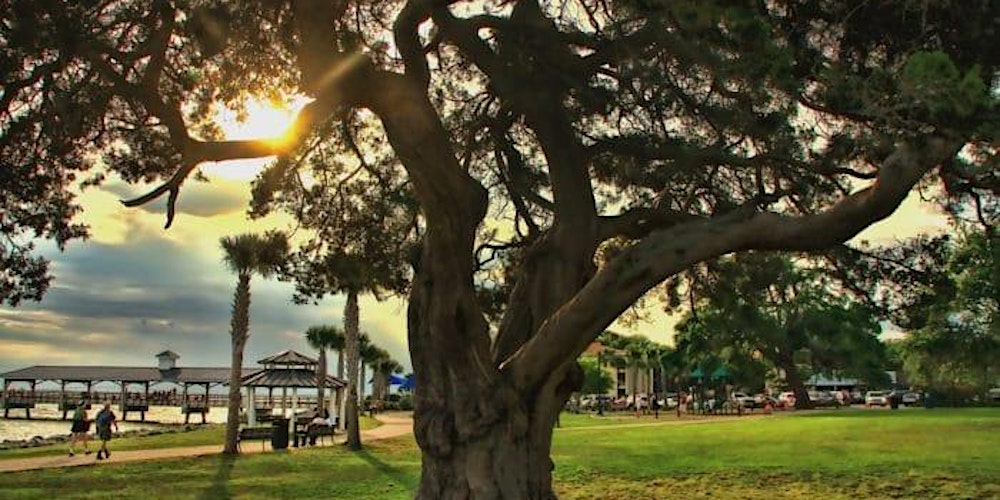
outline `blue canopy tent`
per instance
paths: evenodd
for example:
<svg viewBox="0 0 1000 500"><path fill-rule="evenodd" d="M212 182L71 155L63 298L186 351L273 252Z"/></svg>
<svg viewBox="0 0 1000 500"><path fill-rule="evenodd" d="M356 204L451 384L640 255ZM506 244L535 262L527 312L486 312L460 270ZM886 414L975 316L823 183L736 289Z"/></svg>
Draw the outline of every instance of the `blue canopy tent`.
<svg viewBox="0 0 1000 500"><path fill-rule="evenodd" d="M413 375L401 376L393 374L390 377L390 385L398 385L400 390L405 390L412 391L414 386Z"/></svg>

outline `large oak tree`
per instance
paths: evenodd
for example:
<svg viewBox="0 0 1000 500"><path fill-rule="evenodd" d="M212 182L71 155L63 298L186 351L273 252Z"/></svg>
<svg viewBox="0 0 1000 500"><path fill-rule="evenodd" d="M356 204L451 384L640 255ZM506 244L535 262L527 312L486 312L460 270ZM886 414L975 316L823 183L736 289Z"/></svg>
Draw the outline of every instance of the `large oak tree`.
<svg viewBox="0 0 1000 500"><path fill-rule="evenodd" d="M47 268L29 246L38 236L63 243L86 232L72 220L79 209L71 189L111 171L129 182L162 180L162 186L126 204L136 206L167 195L169 226L184 183L203 162L281 155L274 168L308 172L312 156L328 144L381 158L391 149L393 161L372 163L369 175L402 178L421 207L408 313L409 342L416 380L415 435L424 455L420 498L551 498L550 436L557 414L582 377L574 359L613 321L655 287L695 264L744 250L810 251L841 243L893 212L912 189L943 180L949 195L996 195L996 39L998 2L888 2L584 0L326 0L211 2L6 0L0 31L0 143L2 300L38 299L48 282ZM224 140L210 119L219 104L238 106L247 95L270 97L297 93L311 98L286 140ZM302 183L337 184L337 179L301 175ZM359 141L344 140L361 127L369 132Z"/></svg>

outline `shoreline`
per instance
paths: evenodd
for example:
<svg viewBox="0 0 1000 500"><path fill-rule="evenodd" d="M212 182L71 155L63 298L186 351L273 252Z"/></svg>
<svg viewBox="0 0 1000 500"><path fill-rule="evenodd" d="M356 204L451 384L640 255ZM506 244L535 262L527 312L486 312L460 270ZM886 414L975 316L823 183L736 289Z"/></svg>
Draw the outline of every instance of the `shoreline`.
<svg viewBox="0 0 1000 500"><path fill-rule="evenodd" d="M114 433L114 439L126 437L145 437L173 433L181 433L210 428L225 424L212 423L204 424L164 423L154 423L155 427L146 429L131 429ZM26 439L5 439L0 442L0 452L11 450L32 448L65 443L69 441L71 434L67 432L63 434L55 434L47 436L36 435ZM97 440L96 435L92 432L88 432L91 436L91 440Z"/></svg>

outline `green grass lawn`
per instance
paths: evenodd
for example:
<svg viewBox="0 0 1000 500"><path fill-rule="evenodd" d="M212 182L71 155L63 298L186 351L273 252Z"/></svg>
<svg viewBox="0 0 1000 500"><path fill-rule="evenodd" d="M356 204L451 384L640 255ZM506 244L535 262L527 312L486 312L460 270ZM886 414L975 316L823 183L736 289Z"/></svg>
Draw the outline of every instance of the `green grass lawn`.
<svg viewBox="0 0 1000 500"><path fill-rule="evenodd" d="M681 425L672 424L628 425L617 419L604 426L569 426L576 416L564 419L564 428L555 432L554 452L556 489L561 498L623 499L646 498L870 498L1000 498L1000 410L913 410L896 412L863 410L815 413ZM0 477L3 498L135 498L168 496L173 499L272 498L410 498L419 478L420 458L412 437L370 443L363 453L349 453L341 447L310 449L226 459L218 456L182 460L115 464L4 474Z"/></svg>
<svg viewBox="0 0 1000 500"><path fill-rule="evenodd" d="M217 444L221 447L224 440L224 424L210 424L189 432L170 432L153 436L137 437L132 436L113 439L109 445L111 450L155 449L181 447L210 445ZM5 450L0 450L0 460L24 458L28 457L61 455L67 452L68 443L55 444L57 445ZM374 419L361 415L360 425L362 430L378 427L381 423ZM100 442L92 439L89 446L91 450L98 450Z"/></svg>

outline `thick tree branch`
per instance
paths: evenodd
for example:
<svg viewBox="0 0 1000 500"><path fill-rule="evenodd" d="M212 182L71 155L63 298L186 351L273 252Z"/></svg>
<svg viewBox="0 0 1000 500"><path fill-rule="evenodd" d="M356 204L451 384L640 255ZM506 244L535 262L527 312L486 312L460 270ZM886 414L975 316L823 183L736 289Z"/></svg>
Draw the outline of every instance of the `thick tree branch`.
<svg viewBox="0 0 1000 500"><path fill-rule="evenodd" d="M162 16L161 26L148 41L150 58L142 79L142 84L147 87L154 87L159 82L166 63L170 40L176 24L175 13L170 2L162 1L157 2L158 13Z"/></svg>
<svg viewBox="0 0 1000 500"><path fill-rule="evenodd" d="M183 132L185 139L181 145L174 144L182 153L181 164L169 180L148 193L136 198L122 201L125 206L132 207L142 205L169 193L165 228L170 228L175 212L175 205L181 185L199 164L208 161L221 161L281 155L293 150L301 143L318 121L326 118L338 107L334 104L315 101L303 107L291 129L287 133L287 137L276 139L224 141L201 141L188 138L186 126Z"/></svg>
<svg viewBox="0 0 1000 500"><path fill-rule="evenodd" d="M846 197L823 212L795 217L766 212L762 213L740 210L726 215L675 226L665 231L656 231L623 252L594 276L580 292L546 320L535 336L501 366L521 391L528 391L545 381L548 371L579 355L594 338L649 289L671 276L696 263L728 253L745 250L816 250L847 240L875 222L887 217L895 210L923 175L956 153L964 143L959 140L932 137L922 145L904 144L885 160L878 177L872 186Z"/></svg>
<svg viewBox="0 0 1000 500"><path fill-rule="evenodd" d="M420 25L429 19L432 7L430 0L409 0L400 13L393 26L393 36L398 50L406 68L406 75L413 77L424 89L429 85L430 73L424 49L421 44L418 30Z"/></svg>
<svg viewBox="0 0 1000 500"><path fill-rule="evenodd" d="M700 219L700 217L679 211L655 207L643 207L632 209L617 215L599 217L598 240L603 241L616 237L626 237L630 239L637 239L645 236L655 230L663 230L678 224L692 222Z"/></svg>

